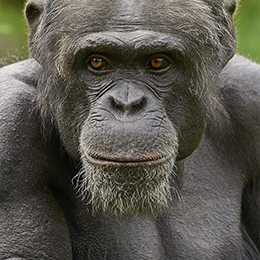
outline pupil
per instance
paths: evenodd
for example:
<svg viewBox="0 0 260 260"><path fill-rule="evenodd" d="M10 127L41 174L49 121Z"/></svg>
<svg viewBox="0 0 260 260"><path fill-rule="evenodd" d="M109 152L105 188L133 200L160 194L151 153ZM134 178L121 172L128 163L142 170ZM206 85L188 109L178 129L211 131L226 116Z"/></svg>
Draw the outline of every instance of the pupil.
<svg viewBox="0 0 260 260"><path fill-rule="evenodd" d="M153 67L158 68L162 65L162 63L163 59L157 58L158 59L154 59L152 62Z"/></svg>
<svg viewBox="0 0 260 260"><path fill-rule="evenodd" d="M95 69L96 68L100 67L102 63L102 59L98 58L94 58L92 61L92 65Z"/></svg>

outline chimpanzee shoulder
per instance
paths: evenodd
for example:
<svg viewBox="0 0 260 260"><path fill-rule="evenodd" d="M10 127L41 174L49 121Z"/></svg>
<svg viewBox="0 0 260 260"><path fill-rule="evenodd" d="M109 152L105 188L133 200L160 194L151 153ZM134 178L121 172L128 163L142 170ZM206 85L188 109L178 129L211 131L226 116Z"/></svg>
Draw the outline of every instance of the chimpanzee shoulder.
<svg viewBox="0 0 260 260"><path fill-rule="evenodd" d="M28 59L26 60L11 64L7 66L0 68L0 72L1 78L0 77L1 90L4 88L11 90L13 89L17 89L17 85L22 84L25 86L35 87L36 85L37 75L36 75L40 67L37 62L33 59ZM12 86L16 86L14 87L12 89Z"/></svg>
<svg viewBox="0 0 260 260"><path fill-rule="evenodd" d="M0 228L1 235L0 240L0 258L5 260L7 255L30 257L30 248L34 247L35 257L41 260L43 253L49 260L52 257L66 259L71 259L70 254L70 245L67 227L63 214L57 203L52 197L49 190L50 176L57 176L58 172L65 172L60 169L60 163L59 154L53 145L44 138L42 134L42 124L39 118L35 104L37 89L36 83L39 67L35 61L31 60L26 60L0 69L0 180L1 178L0 187L1 191L0 196L0 203L2 224ZM22 228L23 230L22 237L26 237L26 245L21 245L19 236L14 238L12 235ZM52 241L44 239L52 233L55 228L60 229L59 237L55 237ZM54 246L58 240L64 253L57 252ZM32 229L37 231L37 236L31 233ZM24 215L23 211L27 211L28 215ZM45 247L50 248L47 253Z"/></svg>
<svg viewBox="0 0 260 260"><path fill-rule="evenodd" d="M260 92L260 65L244 57L237 55L235 55L228 63L224 68L222 72L222 76L224 81L224 86L223 93L224 93L227 105L232 111L233 116L239 120L244 125L247 121L252 122L255 120L259 125L259 114L260 104L259 100ZM245 114L243 116L237 113ZM245 120L246 122L243 122Z"/></svg>
<svg viewBox="0 0 260 260"><path fill-rule="evenodd" d="M7 133L11 136L14 131L14 139L16 133L18 138L23 133L25 138L30 134L36 133L35 128L38 123L36 119L37 118L35 108L35 101L37 94L36 83L37 75L37 63L32 60L27 60L20 62L4 67L0 69L0 96L1 134ZM3 136L0 141L7 141ZM40 126L38 124L38 131ZM12 148L10 145L8 149Z"/></svg>
<svg viewBox="0 0 260 260"><path fill-rule="evenodd" d="M224 82L223 93L225 105L226 108L229 113L235 129L234 134L245 150L250 151L255 151L247 155L253 154L258 163L259 168L259 158L260 136L260 65L241 56L235 55L229 62L222 71L222 75Z"/></svg>
<svg viewBox="0 0 260 260"><path fill-rule="evenodd" d="M245 163L248 174L243 194L242 205L242 211L241 218L244 228L242 228L245 242L245 247L248 251L247 255L251 255L254 250L253 242L258 248L260 244L259 238L260 214L260 202L259 197L260 191L259 187L260 183L260 65L241 56L237 55L232 59L231 59L222 72L222 76L224 81L223 93L225 106L231 118L233 127L232 138L236 148L235 154L240 154L240 157ZM253 258L251 259L258 259L259 253Z"/></svg>
<svg viewBox="0 0 260 260"><path fill-rule="evenodd" d="M19 123L21 124L23 121L29 123L24 125L19 129L25 128L31 124L35 123L29 121L29 111L33 112L33 105L35 98L36 94L36 90L34 80L35 76L34 75L36 71L34 65L32 65L36 63L31 60L24 61L7 66L0 69L0 95L1 123L2 129L1 134L5 130L7 125L16 124L18 128ZM28 114L24 114L24 119L21 114L27 109Z"/></svg>
<svg viewBox="0 0 260 260"><path fill-rule="evenodd" d="M23 167L28 168L32 161L40 159L36 155L36 149L39 153L43 152L44 142L41 136L41 127L40 120L38 120L37 113L35 109L35 101L37 91L35 81L35 74L37 70L36 62L28 60L10 65L0 69L0 148L1 152L0 157L0 163L5 166L1 171L1 179L3 184L5 179L13 175L12 181L14 181L18 174L12 169L18 167L21 172ZM24 169L22 176L26 178L31 178L31 177L28 171ZM10 164L11 160L14 164ZM7 189L8 185L4 188Z"/></svg>

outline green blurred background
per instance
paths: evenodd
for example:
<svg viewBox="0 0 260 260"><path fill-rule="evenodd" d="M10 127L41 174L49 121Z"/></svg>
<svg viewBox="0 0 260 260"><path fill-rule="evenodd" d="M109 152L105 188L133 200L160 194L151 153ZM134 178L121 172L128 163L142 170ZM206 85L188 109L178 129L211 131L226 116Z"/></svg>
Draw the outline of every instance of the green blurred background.
<svg viewBox="0 0 260 260"><path fill-rule="evenodd" d="M8 63L27 58L28 57L27 34L27 26L23 14L24 0L0 0L0 59L2 58ZM235 23L237 31L238 41L237 51L238 53L250 58L255 61L260 62L260 0L240 0L240 7L237 12L235 18Z"/></svg>

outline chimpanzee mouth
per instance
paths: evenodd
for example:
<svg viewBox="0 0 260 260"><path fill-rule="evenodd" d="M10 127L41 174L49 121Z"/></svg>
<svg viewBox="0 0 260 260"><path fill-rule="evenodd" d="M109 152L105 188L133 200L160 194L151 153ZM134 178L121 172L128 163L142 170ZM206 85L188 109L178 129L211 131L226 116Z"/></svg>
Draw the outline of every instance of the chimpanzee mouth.
<svg viewBox="0 0 260 260"><path fill-rule="evenodd" d="M95 165L109 167L109 166L138 167L152 167L156 165L163 164L165 163L173 157L173 153L170 153L166 155L156 156L150 156L139 158L141 159L135 158L115 158L107 157L105 158L101 156L87 153L88 152L84 152L85 157L88 162Z"/></svg>

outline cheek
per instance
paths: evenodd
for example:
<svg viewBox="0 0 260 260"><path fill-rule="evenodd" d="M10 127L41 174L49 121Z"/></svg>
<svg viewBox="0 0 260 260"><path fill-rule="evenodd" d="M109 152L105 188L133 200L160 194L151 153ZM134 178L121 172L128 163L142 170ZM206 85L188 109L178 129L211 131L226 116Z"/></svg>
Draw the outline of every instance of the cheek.
<svg viewBox="0 0 260 260"><path fill-rule="evenodd" d="M88 94L91 93L91 96L96 95L98 96L99 94L104 92L105 90L106 89L110 87L113 82L114 78L114 73L112 73L101 75L98 76L92 73L90 73L86 68L85 70L81 70L79 73L77 70L77 78L78 78L81 85L85 87L85 90Z"/></svg>
<svg viewBox="0 0 260 260"><path fill-rule="evenodd" d="M186 97L177 97L167 105L167 113L170 119L175 126L179 137L179 148L177 160L181 160L190 155L198 146L201 140L205 130L206 124L206 114L203 107L202 102L196 97L192 97L191 95Z"/></svg>
<svg viewBox="0 0 260 260"><path fill-rule="evenodd" d="M63 97L55 111L55 120L57 124L58 131L64 147L65 149L72 158L78 160L80 159L79 147L79 143L80 135L82 127L88 116L89 110L89 103L85 97L84 92L79 90L69 93L64 93Z"/></svg>

